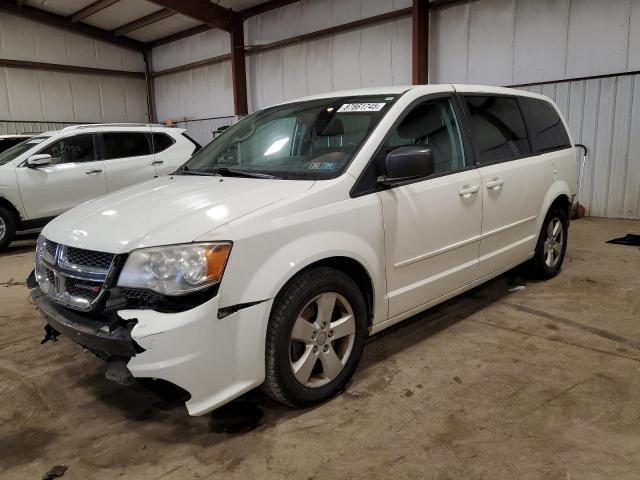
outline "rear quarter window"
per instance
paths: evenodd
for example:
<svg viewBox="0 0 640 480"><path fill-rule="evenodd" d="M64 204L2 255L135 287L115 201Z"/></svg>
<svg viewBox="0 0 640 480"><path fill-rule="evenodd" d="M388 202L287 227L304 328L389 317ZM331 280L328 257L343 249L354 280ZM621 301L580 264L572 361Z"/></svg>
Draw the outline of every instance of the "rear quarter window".
<svg viewBox="0 0 640 480"><path fill-rule="evenodd" d="M152 135L153 139L153 145L154 153L158 153L164 151L175 143L175 140L167 134L163 133L154 132Z"/></svg>
<svg viewBox="0 0 640 480"><path fill-rule="evenodd" d="M519 101L528 131L531 138L533 153L541 153L571 147L569 136L561 119L553 105L547 101L535 98L521 97Z"/></svg>

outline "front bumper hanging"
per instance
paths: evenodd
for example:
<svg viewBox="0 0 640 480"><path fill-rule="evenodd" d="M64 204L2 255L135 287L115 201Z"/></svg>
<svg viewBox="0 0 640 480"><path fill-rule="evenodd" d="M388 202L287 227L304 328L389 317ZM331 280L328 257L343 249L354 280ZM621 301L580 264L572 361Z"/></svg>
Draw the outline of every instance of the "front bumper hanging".
<svg viewBox="0 0 640 480"><path fill-rule="evenodd" d="M38 287L34 287L31 294L33 301L44 317L49 327L93 352L101 358L108 360L114 357L127 358L132 357L144 350L135 343L131 336L131 331L136 322L132 320L126 321L119 319L108 321L102 321L72 311L57 304L51 300ZM49 329L45 329L50 340L58 336Z"/></svg>

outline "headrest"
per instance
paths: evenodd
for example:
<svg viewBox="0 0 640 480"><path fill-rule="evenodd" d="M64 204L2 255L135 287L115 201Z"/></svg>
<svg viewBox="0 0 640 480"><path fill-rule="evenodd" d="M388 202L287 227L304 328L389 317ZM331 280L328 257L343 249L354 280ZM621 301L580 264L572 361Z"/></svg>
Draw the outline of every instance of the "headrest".
<svg viewBox="0 0 640 480"><path fill-rule="evenodd" d="M433 104L422 106L412 111L402 122L398 127L398 134L401 138L408 139L412 139L421 138L435 133L443 127L442 117L441 112L438 106Z"/></svg>
<svg viewBox="0 0 640 480"><path fill-rule="evenodd" d="M316 126L316 134L319 136L329 137L330 136L335 136L344 134L344 129L342 121L338 118L334 118L327 123L325 122L319 122Z"/></svg>

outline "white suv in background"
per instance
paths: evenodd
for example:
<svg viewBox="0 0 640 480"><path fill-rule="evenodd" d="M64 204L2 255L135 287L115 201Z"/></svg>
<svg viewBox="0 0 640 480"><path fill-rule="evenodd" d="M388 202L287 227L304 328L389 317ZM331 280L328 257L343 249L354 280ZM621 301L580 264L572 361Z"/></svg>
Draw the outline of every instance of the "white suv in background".
<svg viewBox="0 0 640 480"><path fill-rule="evenodd" d="M135 124L92 124L67 127L59 131L45 132L0 153L0 251L12 241L16 231L41 227L54 217L75 206L97 197L124 187L174 172L201 147L186 135L184 129L166 127L161 125Z"/></svg>
<svg viewBox="0 0 640 480"><path fill-rule="evenodd" d="M268 395L287 405L304 407L322 402L341 391L356 370L367 337L525 262L540 279L558 274L566 251L570 208L577 189L576 158L573 143L558 109L547 97L504 88L454 85L430 85L368 89L319 95L260 110L237 123L197 153L176 174L138 185L84 204L48 223L38 240L35 272L28 280L35 303L46 319L46 341L61 333L108 361L107 377L126 383L134 377L165 379L191 394L186 406L192 415L203 414L261 384Z"/></svg>

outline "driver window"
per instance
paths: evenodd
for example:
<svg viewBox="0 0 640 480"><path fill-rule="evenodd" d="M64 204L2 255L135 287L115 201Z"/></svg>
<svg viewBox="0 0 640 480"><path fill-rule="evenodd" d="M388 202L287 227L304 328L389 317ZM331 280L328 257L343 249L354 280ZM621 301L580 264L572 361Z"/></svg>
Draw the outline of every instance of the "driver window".
<svg viewBox="0 0 640 480"><path fill-rule="evenodd" d="M50 165L55 165L63 163L87 162L96 160L93 134L83 134L65 138L51 144L38 153L51 155L52 159Z"/></svg>
<svg viewBox="0 0 640 480"><path fill-rule="evenodd" d="M387 153L399 147L413 145L426 146L432 149L435 165L435 175L459 170L465 168L465 161L459 126L450 99L443 98L425 102L415 107L401 122L392 133L385 144Z"/></svg>

